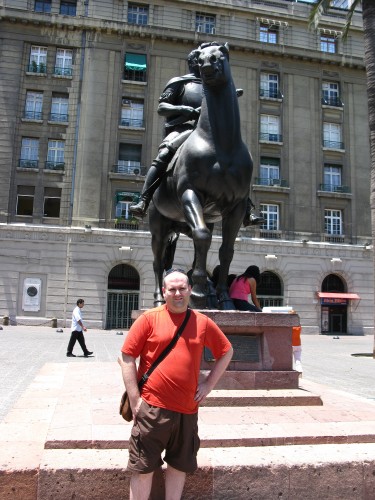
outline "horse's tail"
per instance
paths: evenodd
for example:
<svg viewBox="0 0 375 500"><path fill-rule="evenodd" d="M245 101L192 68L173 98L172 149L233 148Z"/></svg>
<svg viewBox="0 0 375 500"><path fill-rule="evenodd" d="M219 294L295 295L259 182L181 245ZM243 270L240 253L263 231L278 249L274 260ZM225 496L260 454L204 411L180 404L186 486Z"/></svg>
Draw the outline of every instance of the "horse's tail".
<svg viewBox="0 0 375 500"><path fill-rule="evenodd" d="M164 270L168 270L172 268L178 239L179 239L180 234L178 233L174 233L169 239L165 250L163 264L163 268Z"/></svg>

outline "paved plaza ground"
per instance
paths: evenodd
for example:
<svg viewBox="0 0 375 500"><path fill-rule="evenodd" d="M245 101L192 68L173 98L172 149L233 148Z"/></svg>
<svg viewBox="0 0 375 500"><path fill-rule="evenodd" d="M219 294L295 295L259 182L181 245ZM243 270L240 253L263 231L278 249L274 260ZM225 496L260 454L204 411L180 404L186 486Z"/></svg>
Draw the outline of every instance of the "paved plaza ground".
<svg viewBox="0 0 375 500"><path fill-rule="evenodd" d="M76 358L66 358L66 348L69 340L70 332L68 328L59 333L56 328L45 326L38 327L22 326L3 326L0 334L0 422L12 406L25 390L45 363L52 362L58 363L93 362L112 362L117 359L126 331L120 336L117 331L89 330L85 335L88 348L94 352L94 357L84 358L77 342L75 349ZM302 335L302 361L304 370L303 379L326 385L332 388L375 400L375 361L372 357L374 338L370 336L340 336L337 340L334 336L318 335Z"/></svg>

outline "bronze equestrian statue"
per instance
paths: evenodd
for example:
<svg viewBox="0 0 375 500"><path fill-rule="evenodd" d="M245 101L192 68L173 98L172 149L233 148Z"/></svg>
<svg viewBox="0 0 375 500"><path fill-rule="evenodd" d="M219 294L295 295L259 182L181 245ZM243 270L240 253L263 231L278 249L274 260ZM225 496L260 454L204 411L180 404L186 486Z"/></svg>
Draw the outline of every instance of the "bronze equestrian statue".
<svg viewBox="0 0 375 500"><path fill-rule="evenodd" d="M234 243L245 215L252 172L252 160L249 152L241 137L238 98L230 71L228 46L214 43L202 45L196 52L203 89L203 97L200 115L196 126L178 150L172 163L173 167L162 178L154 195L149 215L156 285L154 296L155 304L163 302L161 290L164 270L172 265L176 241L180 232L193 238L195 254L192 276L193 288L190 302L193 308L206 308L207 283L206 261L211 242L214 223L222 220L222 244L219 251L220 271L216 289L220 309L235 309L228 294L227 278L234 251Z"/></svg>

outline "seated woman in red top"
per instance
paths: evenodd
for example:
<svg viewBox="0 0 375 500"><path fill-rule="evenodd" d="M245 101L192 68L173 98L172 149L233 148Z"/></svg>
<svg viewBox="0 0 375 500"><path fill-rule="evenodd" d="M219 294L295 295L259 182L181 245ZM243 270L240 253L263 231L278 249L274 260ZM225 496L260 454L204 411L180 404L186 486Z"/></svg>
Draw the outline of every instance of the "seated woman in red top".
<svg viewBox="0 0 375 500"><path fill-rule="evenodd" d="M249 266L244 273L238 276L232 283L229 290L229 294L237 310L244 311L261 312L261 308L256 293L256 287L260 280L260 269L256 266ZM248 298L250 294L253 304L249 303Z"/></svg>

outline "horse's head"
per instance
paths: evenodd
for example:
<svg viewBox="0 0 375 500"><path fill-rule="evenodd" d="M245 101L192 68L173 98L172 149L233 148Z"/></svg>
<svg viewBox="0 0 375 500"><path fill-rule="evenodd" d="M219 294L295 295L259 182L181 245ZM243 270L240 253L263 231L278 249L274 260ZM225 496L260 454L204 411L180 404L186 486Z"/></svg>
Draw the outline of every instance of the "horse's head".
<svg viewBox="0 0 375 500"><path fill-rule="evenodd" d="M215 42L202 44L197 51L197 55L200 72L203 83L209 86L217 86L226 83L230 77L229 62L229 52L227 44L221 45Z"/></svg>

